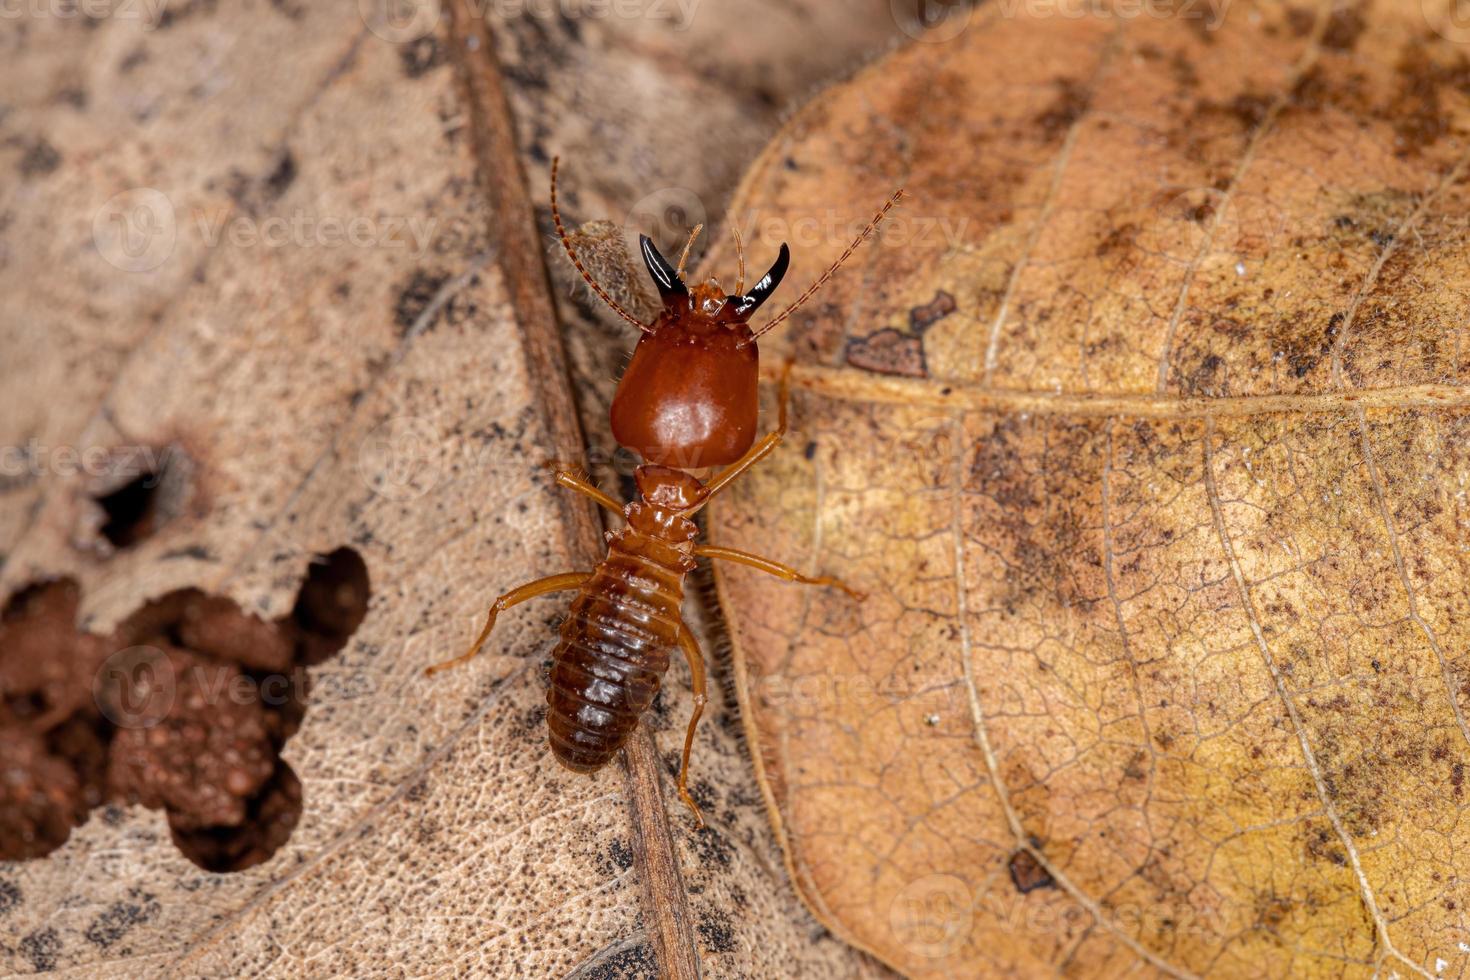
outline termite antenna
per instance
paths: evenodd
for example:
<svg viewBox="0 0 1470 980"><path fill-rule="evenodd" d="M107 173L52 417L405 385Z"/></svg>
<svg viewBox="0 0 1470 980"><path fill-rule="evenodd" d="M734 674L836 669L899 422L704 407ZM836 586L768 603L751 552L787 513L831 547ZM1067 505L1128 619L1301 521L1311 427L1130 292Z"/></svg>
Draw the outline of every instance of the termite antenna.
<svg viewBox="0 0 1470 980"><path fill-rule="evenodd" d="M551 179L550 200L553 219L559 239L570 260L591 289L618 315L644 332L651 333L652 329L620 306L595 280L585 268L575 252L563 225L559 211L557 195L557 181L559 157L553 157L551 165Z"/></svg>
<svg viewBox="0 0 1470 980"><path fill-rule="evenodd" d="M677 264L676 275L682 280L684 276L687 260L694 242L704 227L703 223L699 223L691 230Z"/></svg>
<svg viewBox="0 0 1470 980"><path fill-rule="evenodd" d="M874 216L863 230L828 269L794 301L743 343L736 346L742 347L751 343L781 323L802 305L819 289L825 284L828 280L874 231L887 214L899 201L903 194L903 189L898 189Z"/></svg>
<svg viewBox="0 0 1470 980"><path fill-rule="evenodd" d="M738 296L744 294L745 264L742 240L738 226L732 224L731 229L737 261L737 280L734 294Z"/></svg>

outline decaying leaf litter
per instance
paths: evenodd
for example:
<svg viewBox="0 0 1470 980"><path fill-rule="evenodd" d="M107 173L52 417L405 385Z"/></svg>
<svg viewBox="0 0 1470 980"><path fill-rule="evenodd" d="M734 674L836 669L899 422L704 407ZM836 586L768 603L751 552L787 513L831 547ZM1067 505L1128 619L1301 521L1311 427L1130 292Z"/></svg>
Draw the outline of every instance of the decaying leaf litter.
<svg viewBox="0 0 1470 980"><path fill-rule="evenodd" d="M57 573L79 580L84 628L103 633L146 597L197 585L267 619L286 613L311 557L344 545L359 551L373 576L372 607L350 646L311 674L315 698L286 755L304 785L304 817L273 861L236 875L204 875L171 847L161 813L102 810L46 861L6 867L5 955L14 970L82 968L94 973L367 970L400 963L421 971L469 963L500 974L653 969L660 965L643 904L637 833L618 771L605 784L567 778L545 763L536 659L552 610L529 609L485 673L420 691L418 669L456 648L497 580L572 561L559 499L519 455L578 451L549 439L502 264L477 178L473 133L444 21L435 34L400 44L355 21L309 10L219 11L199 5L147 34L115 21L88 32L78 20L41 24L7 65L25 104L4 119L19 154L44 135L57 165L27 170L4 233L10 259L0 272L24 317L6 322L25 358L6 384L6 443L186 445L198 467L189 509L103 562L69 543L89 502L76 483L55 475L5 491L5 590ZM778 12L763 51L799 48L787 18L807 16L833 45L776 78L751 70L714 84L663 74L683 41L653 23L551 24L553 42L577 64L550 72L545 22L501 22L490 45L519 72L509 85L532 201L539 202L541 143L577 149L589 174L624 174L630 190L674 182L577 129L600 102L639 99L633 86L613 94L583 81L643 63L668 112L686 102L742 122L719 131L722 147L736 134L753 153L781 102L892 32L886 9L859 18L804 4ZM705 975L757 975L777 961L820 976L882 971L814 928L781 879L755 789L727 720L705 735L719 834L671 833L685 892L664 894L682 913ZM396 218L435 216L430 247L339 249L205 241L200 226L297 216ZM92 217L110 195L145 186L166 190L179 232L168 259L151 272L123 274L92 246ZM659 709L657 767L676 746L688 707L676 696ZM738 174L738 162L679 170L714 201ZM734 7L695 21L690 38L722 34ZM687 135L659 167L699 158L700 143ZM611 214L583 184L579 214ZM404 467L381 466L383 450L407 445ZM225 90L192 84L222 71L237 81ZM651 134L670 122L658 114L635 124ZM271 68L288 52L295 69L285 78ZM565 98L579 108L526 113Z"/></svg>
<svg viewBox="0 0 1470 980"><path fill-rule="evenodd" d="M1467 227L1468 54L1426 4L1296 5L1232 4L1213 29L1188 16L1043 18L980 7L959 35L898 51L798 113L750 169L731 210L737 220L794 234L903 185L909 201L883 240L840 279L850 301L815 307L785 334L795 368L797 447L758 471L711 520L712 540L796 555L873 593L859 610L732 570L720 578L747 729L795 882L829 928L908 974L1450 975L1466 964L1463 770L1470 744L1467 648ZM842 245L833 235L794 273L797 286Z"/></svg>

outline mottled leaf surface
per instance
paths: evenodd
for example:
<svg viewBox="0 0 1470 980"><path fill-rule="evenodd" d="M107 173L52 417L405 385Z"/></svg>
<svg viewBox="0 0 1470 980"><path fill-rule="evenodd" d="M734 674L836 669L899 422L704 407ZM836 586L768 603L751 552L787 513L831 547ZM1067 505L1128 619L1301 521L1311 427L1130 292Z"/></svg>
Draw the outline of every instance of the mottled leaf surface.
<svg viewBox="0 0 1470 980"><path fill-rule="evenodd" d="M474 149L475 121L456 77L447 23L396 41L365 24L358 6L133 4L163 19L38 16L9 20L0 40L5 107L0 112L0 344L0 446L30 448L39 463L0 483L0 585L7 594L35 580L70 574L80 583L82 626L103 634L150 596L196 586L267 618L285 613L313 555L350 545L366 561L373 591L368 617L341 655L313 669L307 715L285 754L303 784L304 810L290 841L268 862L237 874L205 874L176 851L161 813L131 806L102 809L47 858L0 866L0 972L69 971L90 976L433 975L640 977L659 973L622 763L588 779L558 770L545 747L541 666L563 606L549 598L503 616L494 649L473 666L427 681L421 668L461 650L499 590L580 562L544 460L578 458L583 448L550 438L543 405L569 396L532 375L525 337L554 323L528 324L516 307ZM697 834L677 804L667 819L684 881L661 899L685 912L704 976L887 974L807 916L784 877L731 706L717 688L697 755L696 787L712 826ZM674 58L684 36L657 20L577 19L530 15L492 24L499 38L554 38L576 64L513 64L506 81L517 112L533 200L544 202L545 143L574 143L585 173L616 172L624 143L590 132L583 144L551 133L596 126L545 93L544 77L589 93L612 61L643 80L618 91L631 102L711 106ZM95 548L95 505L87 474L58 461L58 449L178 446L192 463L183 507L145 539L108 555ZM672 774L689 710L686 669L677 665L650 721L663 768ZM894 28L881 6L851 30L847 48L807 71L829 71ZM167 199L126 197L136 237L126 249L106 217L109 198L149 188ZM744 160L774 124L776 93L750 125ZM791 72L781 91L812 84L816 75ZM652 141L672 125L659 115L643 130ZM150 253L152 231L172 232L168 248ZM787 22L807 22L804 5L784 5Z"/></svg>
<svg viewBox="0 0 1470 980"><path fill-rule="evenodd" d="M720 569L748 732L792 873L807 901L834 931L910 975L1457 976L1470 966L1464 768L1470 754L1466 486L1470 476L1470 246L1467 242L1470 59L1431 3L1182 5L1175 15L1060 16L999 0L861 73L796 116L750 171L732 209L757 249L792 240L797 288L812 279L895 186L908 193L883 234L762 349L768 366L795 357L792 440L733 489L712 517L712 538L848 579L871 594L864 605L737 568Z"/></svg>

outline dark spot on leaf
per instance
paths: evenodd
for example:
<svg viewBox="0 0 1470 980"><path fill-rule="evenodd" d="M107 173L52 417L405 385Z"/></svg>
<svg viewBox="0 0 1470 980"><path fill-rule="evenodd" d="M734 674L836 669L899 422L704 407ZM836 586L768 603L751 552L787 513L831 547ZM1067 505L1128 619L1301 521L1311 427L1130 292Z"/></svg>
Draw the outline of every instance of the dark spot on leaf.
<svg viewBox="0 0 1470 980"><path fill-rule="evenodd" d="M49 927L29 934L21 939L19 946L20 952L32 965L37 972L49 972L56 968L58 955L61 950L61 941L55 929Z"/></svg>
<svg viewBox="0 0 1470 980"><path fill-rule="evenodd" d="M1110 229L1106 235L1099 241L1094 251L1097 257L1102 257L1120 249L1132 247L1135 243L1140 229L1137 224L1129 222Z"/></svg>
<svg viewBox="0 0 1470 980"><path fill-rule="evenodd" d="M1205 223L1215 212L1215 208L1212 202L1205 201L1186 209L1186 217L1193 222L1201 224Z"/></svg>
<svg viewBox="0 0 1470 980"><path fill-rule="evenodd" d="M1253 93L1241 93L1229 105L1229 110L1240 122L1244 128L1253 129L1263 122L1269 110L1272 101L1269 96Z"/></svg>
<svg viewBox="0 0 1470 980"><path fill-rule="evenodd" d="M425 269L417 269L406 285L401 289L395 307L395 321L405 335L414 325L449 278L448 274L432 273Z"/></svg>
<svg viewBox="0 0 1470 980"><path fill-rule="evenodd" d="M893 328L885 328L865 337L849 339L845 358L850 365L875 373L923 378L928 376L923 347L922 338Z"/></svg>
<svg viewBox="0 0 1470 980"><path fill-rule="evenodd" d="M735 931L728 918L724 913L711 909L702 914L697 929L707 949L715 953L726 953L735 951L737 947Z"/></svg>
<svg viewBox="0 0 1470 980"><path fill-rule="evenodd" d="M1287 25L1295 38L1305 38L1312 30L1315 25L1316 15L1314 11L1299 7L1289 7L1286 12Z"/></svg>
<svg viewBox="0 0 1470 980"><path fill-rule="evenodd" d="M138 902L116 902L97 917L85 930L84 935L87 940L102 949L106 949L116 943L134 926L149 921L160 912L160 904L150 895L140 895Z"/></svg>
<svg viewBox="0 0 1470 980"><path fill-rule="evenodd" d="M181 3L174 0L165 6L161 5L161 12L158 17L156 24L157 30L167 30L179 22L200 12L213 13L217 5L217 0L187 0Z"/></svg>
<svg viewBox="0 0 1470 980"><path fill-rule="evenodd" d="M17 886L8 881L0 881L0 916L4 916L20 903L22 894Z"/></svg>
<svg viewBox="0 0 1470 980"><path fill-rule="evenodd" d="M1090 103L1090 94L1074 80L1063 78L1056 81L1059 92L1053 103L1036 118L1036 123L1048 140L1055 141L1061 139L1075 122L1083 115Z"/></svg>
<svg viewBox="0 0 1470 980"><path fill-rule="evenodd" d="M932 324L954 312L958 306L952 294L940 289L931 301L924 305L912 308L910 312L910 329L916 334L920 334Z"/></svg>
<svg viewBox="0 0 1470 980"><path fill-rule="evenodd" d="M703 864L713 864L720 868L727 869L731 866L734 854L733 847L721 832L712 826L708 825L693 832L692 842ZM708 811L713 808L694 794L702 809Z"/></svg>
<svg viewBox="0 0 1470 980"><path fill-rule="evenodd" d="M1348 51L1352 50L1366 27L1366 21L1362 13L1361 4L1334 8L1330 15L1322 40L1322 46L1330 50Z"/></svg>
<svg viewBox="0 0 1470 980"><path fill-rule="evenodd" d="M1452 58L1436 59L1437 48L1433 50L1418 42L1405 45L1396 66L1400 86L1394 99L1383 111L1393 122L1399 144L1399 156L1411 155L1434 143L1450 130L1454 114L1445 108L1442 101L1443 94L1455 95L1470 89L1470 58L1457 51Z"/></svg>
<svg viewBox="0 0 1470 980"><path fill-rule="evenodd" d="M443 47L435 36L429 35L400 47L400 55L403 71L407 77L416 79L446 62L447 57Z"/></svg>
<svg viewBox="0 0 1470 980"><path fill-rule="evenodd" d="M1037 889L1055 887L1055 881L1030 851L1026 849L1019 849L1012 856L1008 865L1011 879L1015 887L1020 893L1025 894Z"/></svg>
<svg viewBox="0 0 1470 980"><path fill-rule="evenodd" d="M274 168L264 181L264 187L267 199L272 200L279 198L291 184L297 175L297 165L291 150L287 148L282 151Z"/></svg>
<svg viewBox="0 0 1470 980"><path fill-rule="evenodd" d="M119 74L128 74L149 60L149 51L142 45L138 45L122 58L117 69Z"/></svg>
<svg viewBox="0 0 1470 980"><path fill-rule="evenodd" d="M28 177L42 176L53 172L59 167L61 160L59 152L43 138L37 138L26 150L22 156L19 165L21 174Z"/></svg>
<svg viewBox="0 0 1470 980"><path fill-rule="evenodd" d="M643 980L659 976L658 965L654 957L652 949L646 942L620 949L602 959L597 959L569 975L568 980Z"/></svg>

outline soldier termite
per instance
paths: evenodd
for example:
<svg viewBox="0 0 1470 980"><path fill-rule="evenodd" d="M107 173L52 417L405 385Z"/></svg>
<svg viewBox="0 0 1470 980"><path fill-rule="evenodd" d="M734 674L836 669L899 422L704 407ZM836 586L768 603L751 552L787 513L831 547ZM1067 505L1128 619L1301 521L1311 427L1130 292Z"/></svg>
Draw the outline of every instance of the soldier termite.
<svg viewBox="0 0 1470 980"><path fill-rule="evenodd" d="M902 194L896 193L819 279L759 331L747 323L779 285L789 265L789 249L783 242L774 265L746 292L742 254L736 237L740 270L734 294L726 294L714 278L689 288L683 278L687 246L677 268L666 260L647 236L641 236L641 253L663 305L653 324L645 324L618 305L583 267L562 225L556 194L557 161L552 160L551 207L558 235L571 261L596 294L643 333L610 407L615 440L646 460L634 473L639 497L624 505L568 470L558 470L555 481L622 515L626 526L607 535L608 555L592 571L562 573L524 584L496 598L479 637L465 654L427 669L430 674L470 660L482 649L502 611L535 597L557 591L577 591L553 652L547 700L550 743L557 761L572 771L591 774L606 765L636 727L658 690L673 649L678 646L689 662L696 702L684 743L677 791L701 827L703 818L687 787L689 756L696 727L707 699L704 660L696 639L682 619L683 582L700 557L733 561L796 583L835 586L860 601L862 596L835 578L806 576L781 563L735 549L695 543L694 515L721 489L776 448L787 430L787 380L782 376L777 428L755 443L758 404L758 337L776 326L807 300L875 229ZM705 483L684 469L708 466L726 467Z"/></svg>

